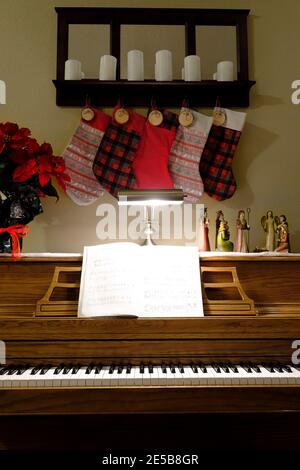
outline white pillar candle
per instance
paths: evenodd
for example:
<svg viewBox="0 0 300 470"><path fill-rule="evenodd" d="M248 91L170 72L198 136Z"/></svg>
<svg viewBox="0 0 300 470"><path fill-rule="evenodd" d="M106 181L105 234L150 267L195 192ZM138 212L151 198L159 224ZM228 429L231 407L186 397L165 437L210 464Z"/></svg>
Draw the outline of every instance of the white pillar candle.
<svg viewBox="0 0 300 470"><path fill-rule="evenodd" d="M200 57L196 55L190 55L185 57L184 62L184 73L185 81L201 81L201 64Z"/></svg>
<svg viewBox="0 0 300 470"><path fill-rule="evenodd" d="M128 52L127 59L127 79L130 81L143 81L144 79L144 63L143 52L139 50L132 50Z"/></svg>
<svg viewBox="0 0 300 470"><path fill-rule="evenodd" d="M171 51L167 50L160 50L156 52L156 80L159 81L172 81L173 79L172 59L172 55Z"/></svg>
<svg viewBox="0 0 300 470"><path fill-rule="evenodd" d="M220 81L233 81L233 62L231 61L221 61L223 62L219 62L217 66L217 80Z"/></svg>
<svg viewBox="0 0 300 470"><path fill-rule="evenodd" d="M81 80L82 76L81 66L81 62L77 60L73 59L68 59L65 63L65 80Z"/></svg>
<svg viewBox="0 0 300 470"><path fill-rule="evenodd" d="M105 55L101 57L100 62L99 80L116 80L116 75L117 59L113 56L109 55Z"/></svg>
<svg viewBox="0 0 300 470"><path fill-rule="evenodd" d="M218 76L216 71L213 75L213 80L218 80Z"/></svg>
<svg viewBox="0 0 300 470"><path fill-rule="evenodd" d="M0 80L0 104L6 104L6 85L4 81L2 80Z"/></svg>

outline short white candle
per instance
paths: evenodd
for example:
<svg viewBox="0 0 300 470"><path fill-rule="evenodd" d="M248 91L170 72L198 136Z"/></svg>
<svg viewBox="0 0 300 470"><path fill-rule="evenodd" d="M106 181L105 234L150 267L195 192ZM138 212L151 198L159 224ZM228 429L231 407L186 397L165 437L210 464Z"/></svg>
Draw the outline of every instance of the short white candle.
<svg viewBox="0 0 300 470"><path fill-rule="evenodd" d="M217 80L220 81L233 81L233 62L231 61L221 61L223 62L219 62L217 66Z"/></svg>
<svg viewBox="0 0 300 470"><path fill-rule="evenodd" d="M116 74L117 60L114 56L110 55L103 55L100 60L99 80L116 80Z"/></svg>
<svg viewBox="0 0 300 470"><path fill-rule="evenodd" d="M184 73L185 81L201 81L201 64L200 57L196 55L190 55L185 57L184 62Z"/></svg>
<svg viewBox="0 0 300 470"><path fill-rule="evenodd" d="M130 81L143 81L144 79L144 63L143 52L139 50L132 50L128 52L127 57L127 79Z"/></svg>
<svg viewBox="0 0 300 470"><path fill-rule="evenodd" d="M65 80L81 80L82 78L81 62L79 60L73 59L68 59L65 63L65 74L64 76Z"/></svg>
<svg viewBox="0 0 300 470"><path fill-rule="evenodd" d="M173 79L172 57L172 55L171 51L167 50L160 50L156 52L156 63L155 70L156 80L159 81L172 81Z"/></svg>

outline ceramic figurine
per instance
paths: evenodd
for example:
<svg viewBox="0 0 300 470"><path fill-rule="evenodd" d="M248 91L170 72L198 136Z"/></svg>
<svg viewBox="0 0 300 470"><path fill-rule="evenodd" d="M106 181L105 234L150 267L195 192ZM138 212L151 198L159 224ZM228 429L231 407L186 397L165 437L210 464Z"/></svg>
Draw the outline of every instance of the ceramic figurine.
<svg viewBox="0 0 300 470"><path fill-rule="evenodd" d="M275 250L275 234L279 221L278 217L273 217L273 211L269 210L266 215L261 218L261 223L263 228L266 233L266 237L265 250L271 252Z"/></svg>
<svg viewBox="0 0 300 470"><path fill-rule="evenodd" d="M210 251L210 245L208 233L209 233L209 223L207 211L207 207L206 209L205 207L203 216L200 217L199 224L198 241L198 245L199 251Z"/></svg>
<svg viewBox="0 0 300 470"><path fill-rule="evenodd" d="M248 239L250 227L246 219L246 215L244 210L240 210L238 213L238 217L236 222L237 232L235 247L235 251L237 252L248 253L249 251L249 243ZM248 215L250 211L251 210L248 210Z"/></svg>
<svg viewBox="0 0 300 470"><path fill-rule="evenodd" d="M220 209L216 214L216 224L215 241L215 249L217 249L217 238L221 221L221 217L222 218L224 219L224 215L222 211Z"/></svg>
<svg viewBox="0 0 300 470"><path fill-rule="evenodd" d="M275 250L277 252L290 252L289 232L287 220L285 215L280 215L279 218L279 222L276 230L277 236L277 246Z"/></svg>
<svg viewBox="0 0 300 470"><path fill-rule="evenodd" d="M217 213L217 217L219 215L219 227L217 235L217 250L223 252L232 252L233 250L233 244L230 240L230 235L228 223L224 218L222 211L218 211L222 214Z"/></svg>

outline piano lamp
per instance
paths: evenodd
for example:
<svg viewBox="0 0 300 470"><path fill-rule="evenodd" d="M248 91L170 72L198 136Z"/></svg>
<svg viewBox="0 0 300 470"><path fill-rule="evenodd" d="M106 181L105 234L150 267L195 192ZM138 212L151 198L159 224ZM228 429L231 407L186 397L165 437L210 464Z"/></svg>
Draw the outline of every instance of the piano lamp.
<svg viewBox="0 0 300 470"><path fill-rule="evenodd" d="M155 245L152 239L153 231L154 233L152 215L154 207L168 205L176 205L183 204L184 194L181 189L172 189L152 190L146 189L148 190L122 190L118 192L118 206L127 205L133 205L144 206L145 220L145 239L143 244L148 246Z"/></svg>
<svg viewBox="0 0 300 470"><path fill-rule="evenodd" d="M0 80L0 104L6 104L6 85L4 81L2 80Z"/></svg>

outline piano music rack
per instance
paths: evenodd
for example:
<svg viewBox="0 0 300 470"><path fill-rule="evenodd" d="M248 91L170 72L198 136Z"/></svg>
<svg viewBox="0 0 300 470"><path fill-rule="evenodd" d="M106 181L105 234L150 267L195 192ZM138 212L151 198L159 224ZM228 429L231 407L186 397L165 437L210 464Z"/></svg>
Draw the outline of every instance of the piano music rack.
<svg viewBox="0 0 300 470"><path fill-rule="evenodd" d="M204 314L209 316L216 315L228 315L243 316L256 315L256 313L253 300L248 297L242 287L235 267L201 267ZM69 281L61 282L60 279L61 275L75 274L81 272L81 267L76 266L64 267L55 266L54 273L50 285L45 295L37 302L35 316L39 317L44 316L54 316L63 317L68 316L73 317L77 316L78 302L78 295L80 286L80 282ZM62 300L56 300L55 291L60 288L65 296ZM229 277L229 282L219 282L218 277L220 274ZM211 299L207 292L218 292L218 299ZM210 282L205 282L205 277L210 274ZM240 298L236 299L235 291Z"/></svg>
<svg viewBox="0 0 300 470"><path fill-rule="evenodd" d="M76 316L78 308L78 296L76 297L77 292L79 292L80 282L60 282L60 276L64 273L81 273L81 267L70 266L72 267L55 267L54 273L49 287L46 293L36 304L36 316ZM60 288L64 289L67 297L67 299L59 300L53 300L53 296L55 299L55 290ZM71 297L71 300L68 298Z"/></svg>
<svg viewBox="0 0 300 470"><path fill-rule="evenodd" d="M202 292L203 296L203 303L205 315L256 315L257 313L255 309L254 301L248 297L243 289L238 277L237 272L235 267L201 267ZM220 298L211 299L209 294L213 291ZM218 276L221 275L221 279L224 279L223 274L228 282L218 282ZM210 282L205 282L207 276Z"/></svg>

